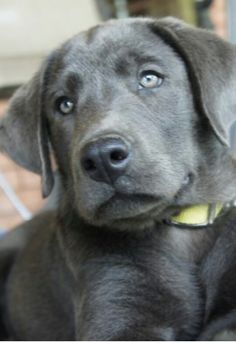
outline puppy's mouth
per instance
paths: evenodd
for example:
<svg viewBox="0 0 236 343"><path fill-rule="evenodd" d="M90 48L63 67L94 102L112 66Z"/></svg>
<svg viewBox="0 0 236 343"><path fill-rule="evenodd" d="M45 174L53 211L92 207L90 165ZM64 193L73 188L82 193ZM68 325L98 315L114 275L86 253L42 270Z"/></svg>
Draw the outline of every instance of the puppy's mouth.
<svg viewBox="0 0 236 343"><path fill-rule="evenodd" d="M96 226L103 226L121 228L141 228L153 226L155 222L162 218L166 211L173 206L177 198L188 188L190 183L189 181L185 181L180 187L167 194L159 192L156 194L147 192L143 193L125 183L123 187L115 187L106 194L100 203L94 201L93 200L90 213L86 211L81 213L85 220Z"/></svg>
<svg viewBox="0 0 236 343"><path fill-rule="evenodd" d="M94 222L99 225L112 225L119 226L121 223L121 227L124 223L129 224L136 222L134 224L144 226L150 225L150 222L154 222L158 217L162 217L162 215L168 207L172 206L177 198L187 191L190 185L192 180L186 177L184 182L181 186L176 193L169 197L162 196L158 196L151 194L141 194L143 193L136 194L132 193L128 194L116 192L107 200L98 207L94 216Z"/></svg>
<svg viewBox="0 0 236 343"><path fill-rule="evenodd" d="M166 208L167 202L161 198L150 195L139 194L127 195L117 193L107 201L98 207L94 219L96 223L101 225L108 224L119 226L120 224L129 223L135 222L140 224L148 221L149 222Z"/></svg>

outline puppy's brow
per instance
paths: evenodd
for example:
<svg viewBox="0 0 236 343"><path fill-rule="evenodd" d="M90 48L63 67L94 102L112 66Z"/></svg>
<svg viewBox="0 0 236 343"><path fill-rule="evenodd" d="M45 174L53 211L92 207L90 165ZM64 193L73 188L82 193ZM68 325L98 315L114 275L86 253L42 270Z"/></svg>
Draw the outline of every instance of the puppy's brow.
<svg viewBox="0 0 236 343"><path fill-rule="evenodd" d="M139 66L144 64L151 63L156 64L160 66L164 66L162 60L154 56L148 55L143 55L140 53L132 52L128 52L126 55L118 59L117 60L115 64L115 71L119 74L124 75L129 73L129 69L134 65L134 63Z"/></svg>
<svg viewBox="0 0 236 343"><path fill-rule="evenodd" d="M71 73L68 73L65 79L65 86L68 91L72 93L73 92L78 89L80 85L81 87L82 81L77 73L73 72L69 72Z"/></svg>

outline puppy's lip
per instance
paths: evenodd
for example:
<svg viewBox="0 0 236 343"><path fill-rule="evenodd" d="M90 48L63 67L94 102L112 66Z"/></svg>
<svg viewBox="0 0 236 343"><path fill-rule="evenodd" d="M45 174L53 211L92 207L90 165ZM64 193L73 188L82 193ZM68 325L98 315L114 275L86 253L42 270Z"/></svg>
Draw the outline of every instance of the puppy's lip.
<svg viewBox="0 0 236 343"><path fill-rule="evenodd" d="M96 212L95 217L98 222L121 222L133 220L142 220L160 217L165 210L171 205L178 195L190 186L190 177L188 181L184 182L177 191L170 195L147 193L136 193L130 186L130 189L120 187L116 187L115 193L108 199L97 208Z"/></svg>
<svg viewBox="0 0 236 343"><path fill-rule="evenodd" d="M160 198L153 195L145 194L134 194L130 195L119 193L115 193L111 198L100 206L97 211L96 219L101 220L121 220L132 219L140 217L143 217L156 208L161 207L162 202Z"/></svg>

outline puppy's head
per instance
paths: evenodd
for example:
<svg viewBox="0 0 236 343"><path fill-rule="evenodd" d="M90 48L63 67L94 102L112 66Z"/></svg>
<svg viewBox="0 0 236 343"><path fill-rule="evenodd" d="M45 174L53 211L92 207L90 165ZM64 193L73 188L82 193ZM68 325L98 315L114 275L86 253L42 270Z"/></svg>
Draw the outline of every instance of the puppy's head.
<svg viewBox="0 0 236 343"><path fill-rule="evenodd" d="M0 133L0 145L15 161L27 168L42 175L44 197L49 194L53 186L53 178L49 154L51 145L65 188L67 201L89 223L114 227L143 227L150 226L172 208L193 203L227 201L233 196L227 187L233 183L233 165L227 161L229 169L222 168L223 160L229 161L230 129L236 110L235 84L236 76L236 57L235 48L212 33L190 27L179 21L167 18L159 20L145 19L133 19L112 21L76 36L52 53L32 80L16 92L12 99L7 116L3 120Z"/></svg>

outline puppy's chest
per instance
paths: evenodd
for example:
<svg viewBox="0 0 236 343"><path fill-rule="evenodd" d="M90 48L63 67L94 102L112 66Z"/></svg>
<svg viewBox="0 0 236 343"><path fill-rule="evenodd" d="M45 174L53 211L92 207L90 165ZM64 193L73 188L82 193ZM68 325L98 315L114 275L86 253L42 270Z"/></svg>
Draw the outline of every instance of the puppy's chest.
<svg viewBox="0 0 236 343"><path fill-rule="evenodd" d="M209 252L213 246L219 234L219 230L211 228L201 229L184 229L172 226L172 227L167 228L166 232L163 236L163 242L169 246L172 250L174 254L179 257L185 259L190 262L199 264L202 260Z"/></svg>

